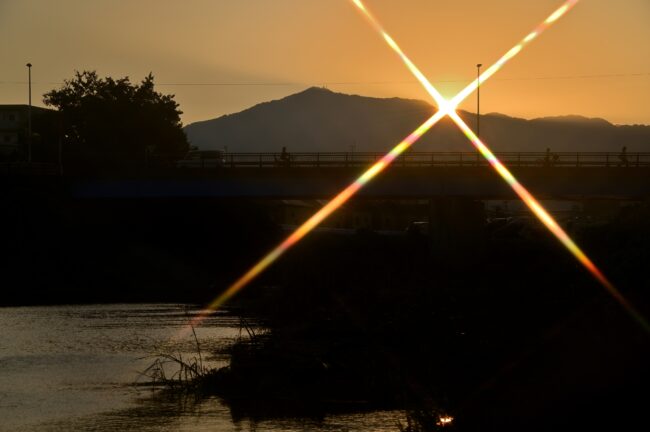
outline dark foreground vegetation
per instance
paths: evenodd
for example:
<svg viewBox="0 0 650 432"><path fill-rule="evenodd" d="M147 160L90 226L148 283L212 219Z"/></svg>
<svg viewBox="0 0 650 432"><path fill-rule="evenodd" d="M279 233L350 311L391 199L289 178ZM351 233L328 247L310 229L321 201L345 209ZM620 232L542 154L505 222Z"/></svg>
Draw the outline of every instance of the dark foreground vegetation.
<svg viewBox="0 0 650 432"><path fill-rule="evenodd" d="M1 305L132 302L185 302L206 303L215 291L229 282L250 262L252 256L258 256L281 235L257 204L238 202L215 203L201 200L77 200L66 197L61 187L41 188L38 193L17 189L3 192L3 210L0 214L0 222L4 230L0 272L3 276Z"/></svg>
<svg viewBox="0 0 650 432"><path fill-rule="evenodd" d="M650 338L541 226L531 221L499 221L488 224L470 247L439 246L417 231L389 236L363 230L347 236L314 232L229 305L240 314L263 324L269 330L233 346L230 367L202 374L195 392L220 395L232 406L233 416L259 418L282 415L320 415L327 411L404 407L412 412L412 423L402 427L412 430L440 427L440 417L454 417L450 427L459 430L632 430L635 425L649 425L645 416L650 382ZM283 232L269 220L267 204L192 200L111 201L99 200L75 201L49 193L27 199L23 193L6 194L5 202L9 204L1 216L5 229L2 263L2 304L144 301L209 301L282 237ZM650 316L650 279L646 271L650 248L650 208L646 203L627 207L606 223L571 222L571 232L639 311Z"/></svg>
<svg viewBox="0 0 650 432"><path fill-rule="evenodd" d="M155 91L154 75L150 73L139 83L132 83L128 77L119 78L101 77L94 71L76 71L73 77L64 81L62 86L43 95L43 102L50 109L34 108L32 136L28 138L26 113L14 114L21 120L12 126L19 143L11 150L0 151L0 163L24 165L27 161L57 165L57 171L75 176L120 175L145 168L154 163L160 166L173 166L173 162L183 157L189 149L189 144L183 131L180 116L182 112L173 96Z"/></svg>
<svg viewBox="0 0 650 432"><path fill-rule="evenodd" d="M454 416L453 426L460 430L552 430L559 428L624 430L632 425L649 424L644 414L648 399L643 390L650 382L650 336L535 223L491 225L474 250L443 254L423 236L415 235L389 239L372 233L358 233L352 240L314 235L296 248L279 266L278 286L258 286L243 294L247 312L265 319L270 333L233 347L230 367L219 371L212 389L249 415L278 415L284 409L295 413L297 401L307 410L316 406L409 407L419 424L434 426L446 415ZM648 316L650 301L648 277L645 273L650 235L647 219L648 207L627 208L614 221L596 226L576 225L575 234L633 303ZM271 410L260 400L275 402Z"/></svg>

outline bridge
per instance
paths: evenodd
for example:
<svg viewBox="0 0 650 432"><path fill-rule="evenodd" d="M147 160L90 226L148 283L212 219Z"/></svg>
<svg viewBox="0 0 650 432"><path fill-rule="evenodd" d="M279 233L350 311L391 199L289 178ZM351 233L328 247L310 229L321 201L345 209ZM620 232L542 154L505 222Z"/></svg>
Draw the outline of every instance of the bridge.
<svg viewBox="0 0 650 432"><path fill-rule="evenodd" d="M381 157L382 153L296 153L284 158L278 153L228 153L216 157L180 162L175 166L152 166L126 178L78 179L70 183L73 196L84 198L159 198L163 197L305 199L325 199L333 196L352 181L365 169ZM650 198L650 153L581 153L509 152L496 155L539 199L578 200L637 200ZM492 199L516 199L514 192L496 174L484 159L474 152L408 152L401 156L379 176L359 192L359 197L385 199L425 199L443 197L454 197L479 200Z"/></svg>
<svg viewBox="0 0 650 432"><path fill-rule="evenodd" d="M367 167L385 155L379 152L316 152L314 153L292 153L284 156L280 153L223 153L221 159L224 168L276 168L281 167L304 168ZM641 153L583 152L500 152L495 155L508 167L643 167L650 168L650 152ZM449 167L488 166L488 162L477 152L407 152L398 157L392 166L409 167ZM186 166L196 168L209 168L214 166L209 157L192 161Z"/></svg>

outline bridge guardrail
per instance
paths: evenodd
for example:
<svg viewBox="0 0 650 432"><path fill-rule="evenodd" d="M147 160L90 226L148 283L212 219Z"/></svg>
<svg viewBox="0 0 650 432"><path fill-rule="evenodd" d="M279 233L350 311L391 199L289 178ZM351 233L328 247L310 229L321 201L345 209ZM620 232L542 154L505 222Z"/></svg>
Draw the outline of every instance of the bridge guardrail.
<svg viewBox="0 0 650 432"><path fill-rule="evenodd" d="M154 171L172 172L178 170L186 170L192 172L223 170L234 168L351 168L363 168L369 166L383 157L385 153L375 152L320 152L308 153L290 153L283 157L282 153L223 153L216 164L212 159L194 161L190 164L168 158L161 157L138 161L123 161L112 168L115 173L126 172L140 173ZM609 152L499 152L494 154L508 167L526 167L549 168L564 167L597 168L609 167L616 168L650 168L650 152L623 153ZM393 162L393 166L403 167L486 167L490 164L477 152L408 152L401 155ZM51 163L0 162L0 176L42 176L62 175L60 165Z"/></svg>
<svg viewBox="0 0 650 432"><path fill-rule="evenodd" d="M224 153L225 168L276 168L280 167L301 168L350 167L361 167L370 165L383 157L384 153L374 152L320 152L318 153L292 153L283 158L281 153ZM519 167L650 167L650 152L638 153L592 152L499 152L494 154L507 166ZM409 167L453 167L488 166L488 162L478 152L409 152L399 156L392 164L396 166Z"/></svg>

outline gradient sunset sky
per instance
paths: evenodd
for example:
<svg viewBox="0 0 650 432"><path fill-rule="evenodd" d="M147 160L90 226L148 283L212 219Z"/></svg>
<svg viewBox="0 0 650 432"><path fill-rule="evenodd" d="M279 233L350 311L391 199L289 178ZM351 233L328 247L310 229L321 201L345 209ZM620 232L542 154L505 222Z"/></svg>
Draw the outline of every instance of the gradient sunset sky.
<svg viewBox="0 0 650 432"><path fill-rule="evenodd" d="M402 97L429 100L426 93L348 0L55 0L0 0L0 103L27 103L27 62L32 62L33 97L35 105L42 105L42 94L70 78L75 70L95 69L99 74L138 80L153 71L160 91L177 95L185 124L239 111L262 101L280 98L314 85L325 86L334 91L380 97ZM571 12L481 87L481 111L502 113L527 118L571 114L601 117L618 124L650 123L650 0L582 0ZM476 63L491 64L561 4L561 0L364 0L369 8L417 65L446 96L452 96L476 76ZM460 108L475 110L474 94Z"/></svg>

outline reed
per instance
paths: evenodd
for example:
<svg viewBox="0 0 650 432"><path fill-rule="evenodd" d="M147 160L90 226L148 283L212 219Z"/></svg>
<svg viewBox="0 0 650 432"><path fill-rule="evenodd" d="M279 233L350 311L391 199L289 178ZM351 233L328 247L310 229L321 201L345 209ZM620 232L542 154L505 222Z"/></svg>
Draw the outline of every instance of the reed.
<svg viewBox="0 0 650 432"><path fill-rule="evenodd" d="M152 362L142 371L140 371L136 382L142 379L148 380L143 384L155 387L163 387L173 390L194 390L200 387L203 387L207 379L215 373L215 369L208 367L204 364L202 352L194 327L191 328L197 354L185 359L181 353L172 353L158 352L139 359L152 359Z"/></svg>

